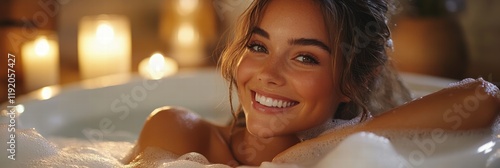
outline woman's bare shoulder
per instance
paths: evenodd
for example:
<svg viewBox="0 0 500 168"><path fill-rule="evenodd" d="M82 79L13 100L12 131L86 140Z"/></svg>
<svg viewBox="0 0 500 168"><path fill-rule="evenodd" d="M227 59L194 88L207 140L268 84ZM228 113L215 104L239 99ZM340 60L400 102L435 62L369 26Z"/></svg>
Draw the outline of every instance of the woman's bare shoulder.
<svg viewBox="0 0 500 168"><path fill-rule="evenodd" d="M174 126L178 128L187 127L194 127L200 124L204 124L205 123L201 117L196 113L189 110L185 108L179 107L169 106L165 106L156 109L152 112L146 120L145 124L145 128L150 126L150 125L155 127L160 128L166 125L166 124L173 123L179 124L179 125Z"/></svg>
<svg viewBox="0 0 500 168"><path fill-rule="evenodd" d="M165 107L158 108L153 111L147 119L144 126L143 131L151 131L160 133L164 131L171 132L179 132L182 134L190 134L195 133L199 131L214 130L215 131L226 139L229 134L230 129L230 125L221 126L213 124L205 119L197 113L190 110L182 107L168 106L163 106ZM176 129L175 131L163 130L164 129L172 129ZM151 128L155 128L151 130L144 130Z"/></svg>
<svg viewBox="0 0 500 168"><path fill-rule="evenodd" d="M206 121L196 113L184 108L180 107L165 106L154 110L147 119L140 134L134 153L138 155L148 147L156 147L173 153L179 155L185 154L191 152L197 152L207 157L211 161L218 162L231 155L224 150L226 145L225 140L221 134L221 128ZM217 152L220 152L222 157L215 156L212 152L214 148L218 148Z"/></svg>
<svg viewBox="0 0 500 168"><path fill-rule="evenodd" d="M187 109L180 107L165 106L154 110L147 119L141 132L139 141L144 141L150 145L167 146L165 145L172 146L170 151L177 149L175 146L182 147L184 143L189 142L188 148L196 148L197 144L189 141L195 141L205 139L210 136L209 133L215 126L203 120L201 116ZM180 151L174 153L185 153ZM193 149L185 149L188 150L195 150Z"/></svg>

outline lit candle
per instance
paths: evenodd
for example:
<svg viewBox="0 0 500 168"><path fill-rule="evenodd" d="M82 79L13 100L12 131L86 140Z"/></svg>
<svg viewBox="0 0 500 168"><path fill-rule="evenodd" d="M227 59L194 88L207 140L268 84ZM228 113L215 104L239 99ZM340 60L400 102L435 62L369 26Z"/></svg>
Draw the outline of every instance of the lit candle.
<svg viewBox="0 0 500 168"><path fill-rule="evenodd" d="M174 38L172 55L174 59L178 61L178 63L182 66L190 67L194 67L199 66L204 64L206 60L203 53L204 49L202 40L200 40L199 32L195 28L192 24L187 22L180 25L178 29L177 34Z"/></svg>
<svg viewBox="0 0 500 168"><path fill-rule="evenodd" d="M26 89L29 91L40 88L45 86L57 84L59 80L59 51L57 42L53 39L46 36L40 36L32 41L28 41L23 45L21 50L22 54L22 59L25 83Z"/></svg>
<svg viewBox="0 0 500 168"><path fill-rule="evenodd" d="M144 77L150 79L159 79L169 75L175 74L178 70L178 66L176 62L171 58L165 57L158 53L156 53L152 55L152 56L141 61L139 65L139 73Z"/></svg>
<svg viewBox="0 0 500 168"><path fill-rule="evenodd" d="M79 27L78 42L78 57L81 75L85 79L107 75L121 73L126 73L130 72L131 58L131 40L130 25L128 20L126 17L117 15L101 15L97 16L88 16L81 19Z"/></svg>

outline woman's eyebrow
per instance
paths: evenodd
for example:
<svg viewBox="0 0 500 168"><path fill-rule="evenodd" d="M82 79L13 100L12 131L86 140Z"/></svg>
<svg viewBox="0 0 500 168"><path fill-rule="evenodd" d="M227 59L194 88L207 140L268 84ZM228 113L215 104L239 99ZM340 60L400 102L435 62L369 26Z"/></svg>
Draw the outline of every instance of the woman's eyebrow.
<svg viewBox="0 0 500 168"><path fill-rule="evenodd" d="M316 46L327 51L329 53L331 53L331 49L324 43L316 39L298 38L300 39L293 39L289 41L289 44L292 45L301 45L305 46L309 45Z"/></svg>
<svg viewBox="0 0 500 168"><path fill-rule="evenodd" d="M289 41L289 44L292 45L301 45L305 46L310 45L318 47L322 49L323 49L329 53L331 53L331 49L324 43L316 39L300 38L298 39L293 39ZM270 39L270 36L268 32L259 27L254 27L252 30L252 34L256 34L268 39Z"/></svg>
<svg viewBox="0 0 500 168"><path fill-rule="evenodd" d="M257 34L266 38L269 39L270 37L269 33L262 29L258 27L254 27L252 31L252 34Z"/></svg>

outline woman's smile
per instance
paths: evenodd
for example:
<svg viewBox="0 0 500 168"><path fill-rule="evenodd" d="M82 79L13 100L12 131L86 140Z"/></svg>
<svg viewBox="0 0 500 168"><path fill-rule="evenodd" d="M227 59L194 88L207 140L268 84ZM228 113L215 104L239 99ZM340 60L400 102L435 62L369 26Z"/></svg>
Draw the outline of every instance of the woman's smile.
<svg viewBox="0 0 500 168"><path fill-rule="evenodd" d="M258 111L265 112L263 113L268 113L285 112L285 111L290 109L299 104L299 102L280 95L266 93L262 92L258 92L251 90L252 102L252 107Z"/></svg>

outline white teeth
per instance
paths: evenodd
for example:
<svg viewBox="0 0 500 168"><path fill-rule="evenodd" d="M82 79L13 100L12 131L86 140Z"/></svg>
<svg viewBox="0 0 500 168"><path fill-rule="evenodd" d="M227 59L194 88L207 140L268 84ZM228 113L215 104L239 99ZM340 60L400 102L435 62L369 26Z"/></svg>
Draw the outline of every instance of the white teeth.
<svg viewBox="0 0 500 168"><path fill-rule="evenodd" d="M290 102L289 102L282 100L274 99L260 95L257 92L255 95L255 100L261 104L265 106L272 107L285 108L293 105L296 103Z"/></svg>
<svg viewBox="0 0 500 168"><path fill-rule="evenodd" d="M272 101L274 100L270 98L266 98L265 100L265 104L269 105L267 106L272 106Z"/></svg>

